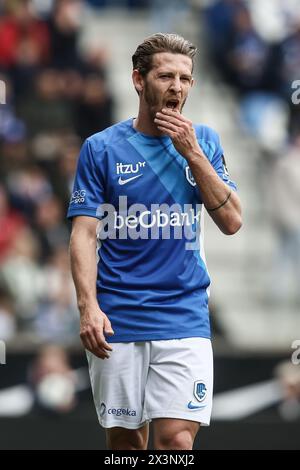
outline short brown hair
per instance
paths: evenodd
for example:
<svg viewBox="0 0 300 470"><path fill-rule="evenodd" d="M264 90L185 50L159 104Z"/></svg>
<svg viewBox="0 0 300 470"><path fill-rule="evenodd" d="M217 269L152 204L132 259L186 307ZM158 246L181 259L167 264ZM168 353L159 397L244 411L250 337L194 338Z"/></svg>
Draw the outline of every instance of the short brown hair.
<svg viewBox="0 0 300 470"><path fill-rule="evenodd" d="M182 54L192 58L192 68L194 65L194 57L198 49L193 44L177 34L173 33L156 33L145 39L137 48L132 57L133 69L137 69L143 77L152 69L152 56L157 53L164 52L170 52L176 54Z"/></svg>

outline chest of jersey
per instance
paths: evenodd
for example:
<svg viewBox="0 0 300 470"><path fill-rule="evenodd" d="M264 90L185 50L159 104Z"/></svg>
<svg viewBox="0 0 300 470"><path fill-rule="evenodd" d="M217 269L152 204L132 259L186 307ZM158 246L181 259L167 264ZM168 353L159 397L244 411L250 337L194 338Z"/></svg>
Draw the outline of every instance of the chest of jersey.
<svg viewBox="0 0 300 470"><path fill-rule="evenodd" d="M151 204L176 203L183 205L199 202L199 196L195 182L187 162L174 148L171 142L160 141L153 143L141 142L134 136L118 146L107 150L106 201L115 205L121 196L126 196L129 204L142 203L147 206Z"/></svg>

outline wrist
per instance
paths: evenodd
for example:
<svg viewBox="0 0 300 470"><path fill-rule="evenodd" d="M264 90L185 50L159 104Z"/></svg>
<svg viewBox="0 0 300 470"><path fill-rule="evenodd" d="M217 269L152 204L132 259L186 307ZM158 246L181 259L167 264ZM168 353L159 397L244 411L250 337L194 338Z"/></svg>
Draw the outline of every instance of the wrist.
<svg viewBox="0 0 300 470"><path fill-rule="evenodd" d="M91 298L87 299L79 299L77 303L78 308L80 313L80 315L82 315L86 314L86 313L96 309L99 309L99 306L97 301L96 298Z"/></svg>
<svg viewBox="0 0 300 470"><path fill-rule="evenodd" d="M225 199L216 206L212 208L207 208L206 206L207 211L209 212L213 212L219 209L225 205L229 200L231 196L232 192L232 190L230 189L228 194Z"/></svg>
<svg viewBox="0 0 300 470"><path fill-rule="evenodd" d="M206 159L205 155L201 148L193 150L192 151L188 153L185 157L188 163L191 165L198 163L198 165L200 161L204 159Z"/></svg>

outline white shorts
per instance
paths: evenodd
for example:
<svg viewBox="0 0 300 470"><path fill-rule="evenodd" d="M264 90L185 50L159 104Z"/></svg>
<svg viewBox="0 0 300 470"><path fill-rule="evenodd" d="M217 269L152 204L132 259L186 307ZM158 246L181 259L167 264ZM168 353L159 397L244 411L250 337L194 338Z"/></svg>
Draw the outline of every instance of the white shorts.
<svg viewBox="0 0 300 470"><path fill-rule="evenodd" d="M118 426L130 429L136 429L155 418L173 418L189 420L199 422L203 425L209 425L212 406L213 382L213 358L211 340L204 338L195 337L191 338L123 343L111 343L113 349L109 359L101 360L87 350L89 369L94 400L100 424L105 428Z"/></svg>

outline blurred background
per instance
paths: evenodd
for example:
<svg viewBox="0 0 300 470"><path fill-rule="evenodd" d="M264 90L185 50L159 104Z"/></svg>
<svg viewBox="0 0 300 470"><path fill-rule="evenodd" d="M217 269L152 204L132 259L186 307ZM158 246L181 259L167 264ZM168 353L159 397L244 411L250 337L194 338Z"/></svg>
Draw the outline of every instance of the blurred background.
<svg viewBox="0 0 300 470"><path fill-rule="evenodd" d="M0 386L0 449L105 449L104 434L98 425L90 391L85 356L78 337L78 315L68 259L69 226L65 218L80 146L86 137L116 122L137 115L138 100L131 81L131 56L140 42L154 32L177 32L196 44L199 52L194 76L196 82L184 113L195 122L212 126L220 135L231 178L237 182L243 206L244 228L233 237L224 237L207 216L205 231L206 254L212 282L210 303L215 355L215 404L212 426L200 432L195 447L201 449L300 449L300 78L300 13L298 0L56 0L0 0L0 339L1 343Z"/></svg>

